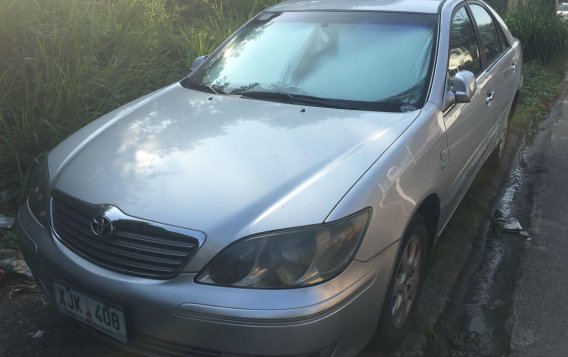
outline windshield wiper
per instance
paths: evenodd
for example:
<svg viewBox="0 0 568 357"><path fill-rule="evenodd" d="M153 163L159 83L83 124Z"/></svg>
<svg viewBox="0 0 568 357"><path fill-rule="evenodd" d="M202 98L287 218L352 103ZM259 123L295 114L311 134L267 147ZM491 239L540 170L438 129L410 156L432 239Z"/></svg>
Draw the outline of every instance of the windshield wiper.
<svg viewBox="0 0 568 357"><path fill-rule="evenodd" d="M404 100L408 100L415 96L416 96L416 92L421 89L425 86L426 78L424 78L421 80L413 86L403 91L391 96L384 99L381 101L388 102L393 102L399 100L397 101L403 102Z"/></svg>
<svg viewBox="0 0 568 357"><path fill-rule="evenodd" d="M244 98L259 99L264 100L281 102L291 104L303 104L315 106L342 109L353 109L353 106L341 100L322 98L306 95L301 95L283 92L250 91L252 92L245 92L238 94Z"/></svg>
<svg viewBox="0 0 568 357"><path fill-rule="evenodd" d="M194 83L190 82L185 82L187 83L184 83L187 88L195 89L200 91L207 92L220 95L221 94L226 94L226 93L219 89L215 89L214 87L210 85Z"/></svg>

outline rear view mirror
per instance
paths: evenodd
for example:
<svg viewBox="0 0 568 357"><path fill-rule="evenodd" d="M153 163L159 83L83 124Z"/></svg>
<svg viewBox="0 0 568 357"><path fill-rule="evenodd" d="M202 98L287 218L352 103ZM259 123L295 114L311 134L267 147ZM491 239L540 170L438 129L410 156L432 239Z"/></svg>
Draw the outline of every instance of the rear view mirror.
<svg viewBox="0 0 568 357"><path fill-rule="evenodd" d="M455 98L456 103L469 103L476 91L476 80L474 75L471 71L462 70L457 73L453 79L452 88Z"/></svg>
<svg viewBox="0 0 568 357"><path fill-rule="evenodd" d="M198 68L205 60L208 56L209 55L204 55L206 56L201 56L196 58L193 62L191 66L190 71L192 72Z"/></svg>

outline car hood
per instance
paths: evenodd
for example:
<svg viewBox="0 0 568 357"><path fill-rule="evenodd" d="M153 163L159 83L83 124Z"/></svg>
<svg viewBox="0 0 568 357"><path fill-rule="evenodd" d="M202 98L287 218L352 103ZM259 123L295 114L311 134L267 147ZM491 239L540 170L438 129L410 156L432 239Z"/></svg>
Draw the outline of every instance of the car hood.
<svg viewBox="0 0 568 357"><path fill-rule="evenodd" d="M110 113L74 134L50 153L49 163L53 187L87 202L115 205L128 215L157 222L202 231L220 247L236 239L256 232L323 222L329 213L354 184L418 115L419 111L403 113L382 113L307 107L226 96L213 95L188 89L175 84Z"/></svg>

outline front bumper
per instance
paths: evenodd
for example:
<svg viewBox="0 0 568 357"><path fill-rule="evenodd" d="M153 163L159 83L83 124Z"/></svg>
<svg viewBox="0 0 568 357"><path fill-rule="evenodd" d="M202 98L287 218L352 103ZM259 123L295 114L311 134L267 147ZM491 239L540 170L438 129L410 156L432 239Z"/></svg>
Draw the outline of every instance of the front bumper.
<svg viewBox="0 0 568 357"><path fill-rule="evenodd" d="M195 273L185 273L166 281L133 277L104 269L80 257L65 247L34 219L26 205L20 209L16 228L22 242L23 253L35 277L48 296L53 300L53 279L57 280L124 308L127 324L129 347L154 355L176 351L175 355L241 355L292 356L332 349L334 356L353 356L367 344L375 332L396 248L392 247L367 262L353 262L347 270L332 281L319 285L302 289L265 290L218 287L194 283Z"/></svg>

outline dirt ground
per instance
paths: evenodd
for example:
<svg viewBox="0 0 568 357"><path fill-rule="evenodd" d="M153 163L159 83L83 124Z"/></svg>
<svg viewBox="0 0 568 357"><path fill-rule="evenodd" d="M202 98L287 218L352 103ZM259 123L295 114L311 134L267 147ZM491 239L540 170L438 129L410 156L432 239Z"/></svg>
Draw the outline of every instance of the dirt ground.
<svg viewBox="0 0 568 357"><path fill-rule="evenodd" d="M10 273L0 275L0 357L39 356L45 357L66 356L93 356L128 357L133 355L120 350L96 337L70 318L60 313L54 305L48 302L46 297L34 283L20 276Z"/></svg>

